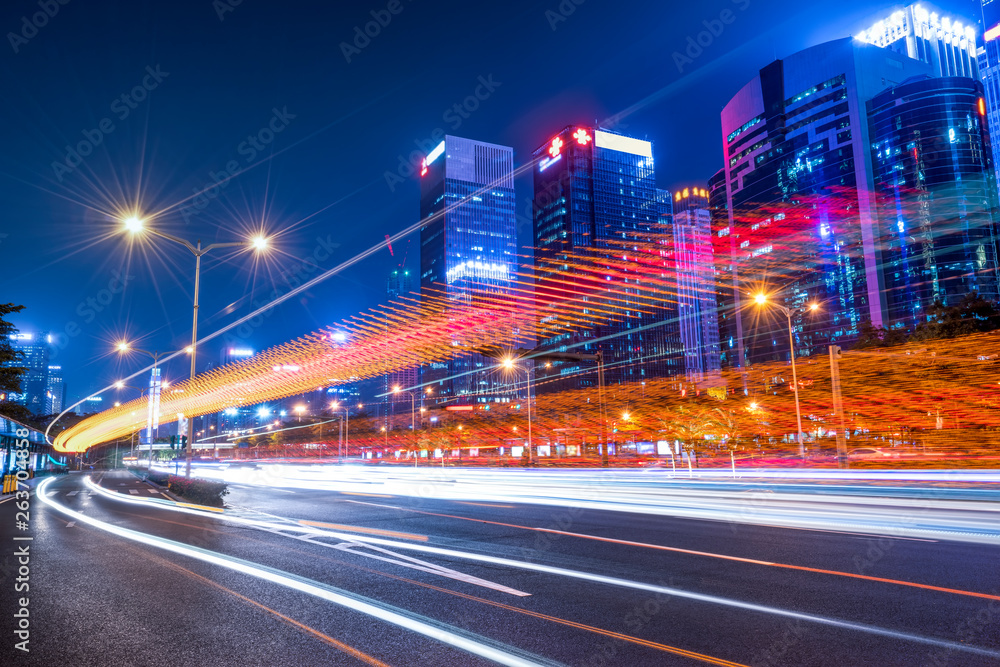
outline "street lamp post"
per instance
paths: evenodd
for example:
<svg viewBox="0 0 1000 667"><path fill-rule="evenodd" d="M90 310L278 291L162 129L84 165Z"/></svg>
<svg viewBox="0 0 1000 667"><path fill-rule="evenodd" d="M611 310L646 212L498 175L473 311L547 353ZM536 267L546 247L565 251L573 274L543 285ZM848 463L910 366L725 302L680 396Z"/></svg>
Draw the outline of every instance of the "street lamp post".
<svg viewBox="0 0 1000 667"><path fill-rule="evenodd" d="M527 411L528 423L528 431L526 444L527 456L527 465L531 466L533 457L532 444L532 426L531 403L531 372L530 368L526 368ZM515 366L513 358L507 357L503 363L504 368L512 370Z"/></svg>
<svg viewBox="0 0 1000 667"><path fill-rule="evenodd" d="M343 410L345 418L342 422L342 426L343 438L338 437L338 462L342 463L343 453L341 446L341 442L343 439L344 444L349 444L349 413L346 407ZM339 404L336 401L331 404L331 409L335 414L339 414L340 410L338 408Z"/></svg>
<svg viewBox="0 0 1000 667"><path fill-rule="evenodd" d="M755 300L758 305L768 304L776 308L785 315L787 319L792 373L793 373L793 388L795 403L797 423L797 439L800 450L800 456L804 459L806 455L802 430L801 415L795 358L794 340L792 326L792 315L817 310L819 306L815 303L810 304L807 308L797 308L791 309L780 304L773 303L769 304L767 295L760 293L755 296Z"/></svg>
<svg viewBox="0 0 1000 667"><path fill-rule="evenodd" d="M159 360L162 356L169 356L185 350L177 350L169 352L149 351L142 349L132 347L127 341L122 341L117 344L118 353L136 352L147 355L153 359L152 374L155 378ZM150 448L149 457L149 469L152 465L153 455L154 426L150 423L147 428ZM151 391L149 398L151 414L158 409L158 392L156 398ZM115 382L115 387L119 389L124 388L131 388L140 390L140 397L145 390L130 385L126 385L121 381ZM158 423L158 415L154 414L151 418ZM161 387L167 384L161 383ZM152 404L155 400L156 404Z"/></svg>
<svg viewBox="0 0 1000 667"><path fill-rule="evenodd" d="M403 393L408 394L411 399L411 431L415 431L415 397L413 392L409 391L401 390L399 386L395 386L392 391L394 394Z"/></svg>
<svg viewBox="0 0 1000 667"><path fill-rule="evenodd" d="M196 260L193 304L192 337L190 349L191 358L190 377L192 382L196 374L197 340L201 257L213 249L228 247L246 247L248 242L238 242L216 243L203 247L200 239L194 245L184 239L144 226L144 221L136 216L132 216L124 221L125 228L134 235L144 231L154 235L184 246L194 255ZM193 448L193 420L189 418L187 431L188 441L186 451L186 476L190 479ZM268 242L264 236L257 236L248 243L257 251L266 250Z"/></svg>

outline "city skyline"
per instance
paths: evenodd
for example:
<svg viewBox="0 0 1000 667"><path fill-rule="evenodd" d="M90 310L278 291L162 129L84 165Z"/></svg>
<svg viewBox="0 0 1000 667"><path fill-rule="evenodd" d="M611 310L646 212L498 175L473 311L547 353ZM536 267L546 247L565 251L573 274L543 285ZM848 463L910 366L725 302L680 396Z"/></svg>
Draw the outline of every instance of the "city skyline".
<svg viewBox="0 0 1000 667"><path fill-rule="evenodd" d="M471 73L465 86L456 80L433 98L466 100L457 109L445 107L447 118L418 119L411 127L412 138L388 143L392 148L385 157L374 160L370 183L361 190L363 197L374 196L382 202L376 210L380 227L367 234L358 234L364 227L332 232L328 222L322 225L317 218L295 222L330 203L318 201L315 207L291 214L290 220L299 229L281 234L278 242L285 242L282 266L273 265L258 271L239 267L237 262L206 264L205 282L211 289L204 295L203 311L207 316L208 326L247 312L255 301L260 302L275 288L287 291L288 286L318 273L317 266L332 267L337 256L350 256L355 249L378 241L384 234L414 221L410 203L418 183L413 165L408 164L409 158L425 154L432 145L436 131L450 131L460 120L459 133L481 140L503 143L506 134L515 148L515 161L518 165L550 131L553 124L567 121L592 123L595 117L619 123L624 131L652 138L666 176L658 177L657 187L668 189L695 181L704 182L717 168L711 155L719 150L712 136L717 123L709 113L696 134L686 129L679 134L694 143L685 151L679 143L678 126L691 125L681 117L674 125L659 120L657 96L681 94L670 92L679 85L688 85L703 78L725 63L731 65L725 74L733 90L740 85L738 70L756 58L759 64L774 50L789 52L798 46L821 38L814 34L804 35L780 30L781 24L760 23L767 12L766 4L743 7L744 3L733 3L736 19L731 26L725 23L727 49L713 49L712 45L692 48L690 52L703 51L691 64L674 65L673 53L685 53L689 34L693 39L706 29L704 22L717 27L712 16L702 16L693 10L672 16L679 27L676 40L658 40L663 46L653 47L650 39L641 40L634 48L659 48L657 61L663 65L655 82L619 76L629 71L620 59L601 66L595 91L573 100L552 91L550 86L543 86L544 76L531 80L532 90L524 87L529 81L508 77L506 82L498 71ZM168 95L170 83L181 80L173 71L184 73L184 88L190 85L192 75L162 63L161 75L154 76L142 68L138 80L143 90L136 93L135 110L122 101L114 107L130 111L129 117L118 122L124 111L111 115L116 131L103 135L100 150L71 173L60 173L69 186L55 179L42 187L82 204L58 203L61 199L49 200L49 204L35 210L52 211L65 227L60 254L72 253L75 262L90 267L84 280L66 280L60 276L75 275L69 265L58 262L58 255L43 255L42 263L14 267L18 272L36 276L29 284L48 285L46 293L53 296L45 313L34 304L41 303L28 287L17 287L11 292L30 307L13 320L25 331L54 331L58 337L53 361L67 368L70 397L78 399L106 384L96 380L94 372L110 381L137 367L132 363L119 365L117 372L109 373L102 368L102 347L125 335L143 341L149 348L176 349L184 342L186 317L183 302L190 299L190 272L186 259L160 249L146 249L156 268L151 271L129 263L127 248L114 238L100 236L109 232L108 221L93 212L83 212L84 226L70 224L86 209L86 201L106 209L106 203L94 198L94 188L106 177L111 155L125 158L123 164L137 165L134 147L143 145L142 136L136 135L141 113L162 113L158 97L164 97L162 110L172 108L178 101ZM215 156L206 158L189 170L192 176L177 175L163 181L153 191L179 193L165 198L166 203L189 196L164 219L164 224L173 229L191 229L191 233L211 237L217 235L212 226L234 215L250 228L260 225L262 206L279 211L288 207L280 202L298 193L298 185L283 185L278 198L269 194L262 199L247 190L256 175L272 169L272 161L267 160L240 177L196 197L192 194L223 178L233 164L240 169L250 166L263 158L265 150L275 149L277 163L299 150L297 159L314 154L313 143L329 144L329 139L306 141L305 137L327 126L315 115L305 122L292 104L286 108L279 96L271 95L267 102L256 107L261 112L257 120L247 120L244 126L254 133L253 141L243 142L237 132L227 148L227 142L206 142ZM361 277L367 271L350 268L341 279L320 285L294 307L296 317L301 313L309 325L320 325L379 302L382 297L377 285L370 285ZM293 307L284 305L274 309L284 317L271 317L242 341L262 349L295 335L304 328L289 326ZM873 9L859 2L854 10L838 12L838 22L826 28L834 35L848 34L866 23L873 13ZM518 197L519 249L529 246L530 211L524 207L530 199L530 188L524 181L515 183ZM594 3L590 14L582 9L565 19L578 30L601 30L601 5ZM553 24L539 11L537 29L553 46L561 41L566 33L560 20ZM58 35L58 39L66 38L57 20L21 49L17 57L32 61L36 44L43 44L46 34ZM45 248L36 232L25 227L3 241L3 247L10 251L16 243ZM98 120L101 116L102 98L115 97L105 87L81 99L83 108L90 107ZM348 75L360 74L368 53L375 52L379 42L375 41L363 54L352 56L353 63L343 62ZM252 19L244 8L225 15L219 27L239 29L240 22ZM671 156L676 154L703 155L702 165L675 166ZM133 88L122 66L107 70L120 84L112 82L110 88ZM524 109L537 107L535 100L550 98L544 121ZM721 84L718 91L702 97L711 106L720 107L727 92ZM64 129L65 137L48 142L54 147L69 143L73 129ZM390 267L393 259L383 252L384 256L372 258L376 266ZM758 25L767 27L767 40L750 39ZM402 32L418 28L401 20L409 15L403 12L397 24ZM40 175L50 166L60 149L55 148L52 158L34 170ZM183 11L164 16L167 25L182 18ZM420 108L434 109L432 98L424 96ZM353 286L347 293L334 287L333 282ZM9 143L16 150L26 142L23 137ZM144 117L164 128L158 115ZM80 234L83 228L97 230L97 236ZM172 372L168 363L167 373L183 374L182 363ZM152 154L159 155L171 152L161 145ZM35 193L44 194L38 187L42 182L31 176L29 182L36 181ZM45 128L35 123L35 134L44 134ZM147 58L153 73L157 71L153 59ZM124 187L135 177L120 178ZM280 220L269 222L280 232ZM231 338L220 343L219 348L233 343ZM695 146L708 147L710 151L693 150ZM122 48L138 47L126 41ZM136 174L138 170L129 166L128 174ZM14 254L14 262L20 262L20 255ZM475 111L468 111L462 106L475 107ZM424 19L412 13L418 23ZM149 168L157 172L156 161ZM64 126L73 128L74 122L70 121ZM349 35L353 24L344 30ZM448 92L464 89L461 94ZM750 9L762 12L755 16ZM282 169L293 169L283 163ZM752 58L740 57L757 53ZM244 185L243 178L252 179Z"/></svg>

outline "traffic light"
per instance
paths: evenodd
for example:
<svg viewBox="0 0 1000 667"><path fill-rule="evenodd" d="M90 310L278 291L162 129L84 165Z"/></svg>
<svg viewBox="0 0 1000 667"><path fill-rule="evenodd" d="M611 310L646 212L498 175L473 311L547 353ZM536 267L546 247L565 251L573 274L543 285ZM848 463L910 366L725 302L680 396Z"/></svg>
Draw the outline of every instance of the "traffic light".
<svg viewBox="0 0 1000 667"><path fill-rule="evenodd" d="M185 435L180 437L180 448L182 449L186 449L187 445L188 437Z"/></svg>
<svg viewBox="0 0 1000 667"><path fill-rule="evenodd" d="M172 435L170 437L170 449L175 449L176 441L176 436Z"/></svg>

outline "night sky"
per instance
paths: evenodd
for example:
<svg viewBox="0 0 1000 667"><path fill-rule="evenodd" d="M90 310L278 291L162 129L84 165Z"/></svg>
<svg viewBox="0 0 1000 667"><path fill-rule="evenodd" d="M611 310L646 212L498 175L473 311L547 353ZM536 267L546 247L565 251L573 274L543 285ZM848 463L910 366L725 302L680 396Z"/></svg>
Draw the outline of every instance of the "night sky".
<svg viewBox="0 0 1000 667"><path fill-rule="evenodd" d="M27 306L13 321L23 331L57 333L53 362L64 367L70 404L149 363L137 355L122 363L112 351L114 341L127 337L148 350L175 350L189 343L194 259L185 249L165 242L130 244L112 216L125 210L160 213L150 224L186 239L207 243L239 240L262 228L274 235L275 250L260 260L228 250L208 255L202 267L200 334L207 334L250 312L308 256L325 272L418 220L419 184L399 163L429 141L434 130L514 147L516 165L566 124L596 122L653 142L658 185L669 189L704 183L722 164L719 112L732 95L769 62L816 43L851 35L893 5L860 0L827 0L814 3L747 0L677 3L550 0L543 2L322 2L239 0L104 1L8 0L2 7L0 163L1 256L0 300ZM259 351L385 301L385 274L403 259L415 275L419 256L418 239L378 253L278 308L242 342ZM518 183L519 245L530 246L530 179ZM721 33L679 69L674 53L683 53L708 23ZM373 21L373 10L387 24L357 50L355 29ZM956 16L977 18L978 2L936 3ZM232 167L238 173L210 197L191 198ZM201 361L218 363L223 341L216 339L200 349ZM55 14L40 29L23 25L42 5ZM473 111L452 109L478 90L481 98ZM185 361L167 365L165 378L186 376ZM86 158L68 151L82 143ZM716 22L725 9L732 23Z"/></svg>

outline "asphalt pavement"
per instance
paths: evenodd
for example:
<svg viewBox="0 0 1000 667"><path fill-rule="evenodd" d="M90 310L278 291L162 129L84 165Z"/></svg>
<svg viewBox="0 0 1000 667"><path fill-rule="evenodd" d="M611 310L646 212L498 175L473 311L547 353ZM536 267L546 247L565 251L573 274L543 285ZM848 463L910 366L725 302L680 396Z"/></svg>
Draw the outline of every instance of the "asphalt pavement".
<svg viewBox="0 0 1000 667"><path fill-rule="evenodd" d="M1000 665L1000 563L996 545L909 536L900 530L878 534L768 526L744 522L736 511L726 520L512 502L485 502L390 494L232 485L224 512L184 507L125 471L63 475L34 487L27 528L18 529L15 500L0 503L2 598L4 613L0 654L19 664L58 665L486 665L490 664L641 665ZM17 612L23 595L29 596L29 653L17 650ZM14 592L19 574L14 550L30 544L29 592Z"/></svg>

